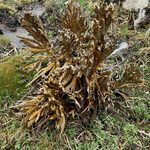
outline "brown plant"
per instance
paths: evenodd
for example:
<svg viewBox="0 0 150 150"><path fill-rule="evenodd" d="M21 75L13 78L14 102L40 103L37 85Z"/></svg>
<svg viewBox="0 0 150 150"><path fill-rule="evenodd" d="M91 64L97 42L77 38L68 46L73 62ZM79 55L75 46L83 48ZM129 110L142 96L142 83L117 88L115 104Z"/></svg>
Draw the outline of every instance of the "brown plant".
<svg viewBox="0 0 150 150"><path fill-rule="evenodd" d="M32 81L28 85L36 88L35 92L30 94L26 99L19 104L17 104L15 108L19 108L24 117L23 121L27 124L28 127L32 126L37 128L45 126L51 122L55 122L56 127L61 128L61 134L64 130L67 119L70 116L74 117L77 116L84 122L94 119L102 110L113 109L114 105L113 93L124 85L130 83L141 83L142 74L136 66L132 64L125 67L125 72L121 80L113 80L114 69L106 63L107 57L111 54L114 49L115 42L114 38L107 36L108 29L113 20L113 9L112 5L106 5L102 3L94 7L92 18L84 14L79 4L72 1L69 1L67 9L61 20L61 29L59 32L58 46L54 47L49 41L44 31L43 26L40 20L30 14L26 14L22 20L22 25L29 33L32 37L32 39L26 38L20 38L28 47L29 45L31 51L35 53L42 53L39 60L47 62L46 68L45 66L37 73ZM32 67L36 67L35 62Z"/></svg>

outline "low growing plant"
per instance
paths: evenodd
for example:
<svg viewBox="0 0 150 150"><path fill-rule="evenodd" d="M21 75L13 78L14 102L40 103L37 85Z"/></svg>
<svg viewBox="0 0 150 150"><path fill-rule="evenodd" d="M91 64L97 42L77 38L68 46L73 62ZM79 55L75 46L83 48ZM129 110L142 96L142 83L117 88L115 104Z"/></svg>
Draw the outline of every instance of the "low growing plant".
<svg viewBox="0 0 150 150"><path fill-rule="evenodd" d="M36 17L28 13L25 15L21 22L22 26L28 31L32 38L20 38L29 47L30 51L36 54L40 59L25 68L40 68L32 81L28 85L33 89L23 101L14 107L19 109L21 113L22 111L23 121L27 126L40 129L40 128L49 126L53 124L63 132L67 121L72 117L79 118L83 123L87 123L97 117L100 112L107 111L115 111L116 108L122 110L120 102L126 100L126 96L121 89L132 84L139 84L143 83L143 74L140 72L138 63L134 63L123 65L122 74L117 79L118 67L108 64L107 63L107 57L113 52L115 44L115 37L109 34L108 30L113 20L113 6L102 3L94 7L93 12L91 12L91 16L87 15L83 11L79 4L71 0L68 4L67 10L61 19L61 29L60 29L57 41L58 44L55 46L49 42L49 40L46 36L42 22Z"/></svg>

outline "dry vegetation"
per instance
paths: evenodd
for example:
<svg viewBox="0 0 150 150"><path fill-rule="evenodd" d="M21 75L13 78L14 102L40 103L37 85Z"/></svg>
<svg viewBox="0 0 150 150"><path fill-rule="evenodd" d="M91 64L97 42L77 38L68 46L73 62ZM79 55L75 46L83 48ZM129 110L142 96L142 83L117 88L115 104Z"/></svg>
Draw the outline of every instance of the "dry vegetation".
<svg viewBox="0 0 150 150"><path fill-rule="evenodd" d="M57 37L55 42L51 43L45 31L43 23L38 17L34 16L30 13L26 13L21 22L22 27L27 30L31 38L21 37L21 41L25 43L27 47L24 51L30 51L27 56L18 59L27 64L22 63L22 70L30 75L35 74L32 80L27 84L25 93L15 97L15 102L11 102L11 107L9 107L9 102L5 103L4 97L8 102L9 98L0 95L0 101L2 96L1 108L0 127L0 142L2 149L75 149L86 149L90 150L97 149L149 149L149 131L148 127L149 123L149 101L150 97L149 92L149 53L149 41L141 32L131 31L127 28L126 21L120 23L119 16L113 6L102 3L90 6L86 12L78 3L71 0L68 4L61 18ZM132 52L122 63L109 58L110 54L114 51L116 45L120 37L126 38L132 48ZM4 67L8 68L8 72L12 74L8 81L4 79L3 83L9 84L13 78L11 76L14 76L14 82L20 82L20 78L16 69L19 64L17 60L11 60L7 62L9 67L5 66L5 61L1 63L0 72ZM11 89L21 89L20 85L12 83L16 87ZM127 16L120 10L124 18ZM79 3L83 4L84 0ZM18 100L22 95L22 99ZM16 93L20 91L15 90Z"/></svg>
<svg viewBox="0 0 150 150"><path fill-rule="evenodd" d="M14 108L20 107L25 117L23 120L27 125L28 127L32 126L36 128L41 127L50 122L55 121L57 127L61 129L61 134L64 130L66 121L69 116L80 118L84 123L88 123L91 120L95 119L101 111L109 110L111 111L122 106L118 104L120 100L117 95L121 96L121 100L125 101L125 94L120 91L121 88L130 84L138 84L143 82L143 74L139 71L139 66L136 62L124 66L123 70L122 78L118 79L113 78L117 71L114 65L108 65L106 62L107 57L111 54L114 48L114 37L107 36L107 31L113 20L112 16L113 14L113 7L110 5L101 4L93 10L92 18L87 18L78 4L71 1L68 5L65 15L61 18L61 25L59 46L53 47L46 37L44 31L42 24L37 18L27 13L22 20L22 25L30 34L35 39L22 38L22 41L29 46L31 51L35 53L45 53L39 56L43 61L47 61L47 65L41 68L29 85L35 86L37 92L33 94L32 93L20 104ZM39 61L35 64L29 64L38 67L43 62Z"/></svg>

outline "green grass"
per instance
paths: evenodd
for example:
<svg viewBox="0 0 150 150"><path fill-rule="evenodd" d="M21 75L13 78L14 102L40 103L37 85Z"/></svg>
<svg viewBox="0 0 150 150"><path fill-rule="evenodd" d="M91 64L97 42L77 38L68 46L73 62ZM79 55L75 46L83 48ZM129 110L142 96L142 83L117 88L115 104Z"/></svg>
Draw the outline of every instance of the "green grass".
<svg viewBox="0 0 150 150"><path fill-rule="evenodd" d="M81 125L81 123L75 120L71 121L66 127L65 132L59 137L59 131L52 129L53 130L38 131L30 130L26 128L22 128L22 124L20 124L20 120L14 115L12 110L9 109L9 105L15 103L18 98L21 97L24 90L24 85L19 84L21 80L17 67L18 63L20 64L22 57L18 56L12 56L6 59L1 63L0 68L1 69L0 74L2 80L0 80L0 86L3 87L7 85L7 88L0 88L0 89L4 94L1 95L0 110L0 141L1 149L11 149L20 150L24 149L29 150L61 150L68 150L66 149L76 150L134 150L138 149L143 150L148 150L150 141L148 135L150 126L149 125L150 113L149 109L150 97L149 88L150 90L150 84L148 83L146 87L134 88L130 89L130 98L124 103L121 105L126 105L131 108L134 113L135 118L127 115L127 117L104 113L99 115L99 117L94 122L89 125L85 126ZM150 68L148 64L149 60L145 55L143 58L144 64L141 68L145 75L145 79L150 82ZM134 47L134 50L137 51L140 47ZM12 103L8 103L9 100ZM17 95L14 95L15 92ZM19 94L20 96L17 96Z"/></svg>
<svg viewBox="0 0 150 150"><path fill-rule="evenodd" d="M9 115L11 110L1 113L2 120L3 120L2 126L5 122L5 127L1 128L0 136L2 149L17 149L15 150L25 149L32 150L30 149L43 150L41 149L50 150L48 149L57 150L61 149L63 150L67 149L78 150L94 150L92 149L101 150L118 150L119 148L123 150L133 149L139 149L148 150L149 142L149 138L145 135L140 134L139 130L144 131L147 133L149 132L148 122L148 118L142 115L145 114L149 114L146 103L148 99L143 101L145 97L145 92L136 91L135 94L139 98L132 102L130 106L131 106L138 118L139 119L135 121L128 118L120 117L113 115L104 114L100 114L99 118L92 123L88 126L82 126L80 123L73 121L67 125L65 132L59 138L59 131L55 130L39 131L39 132L31 130L25 129L20 130L20 121L13 115ZM9 117L8 118L4 120L5 117ZM150 94L149 96L146 98L150 98Z"/></svg>
<svg viewBox="0 0 150 150"><path fill-rule="evenodd" d="M4 150L8 149L13 150L13 149L18 150L66 150L119 150L149 150L149 145L150 141L148 135L147 135L150 131L149 118L150 120L150 112L149 108L150 102L150 84L148 83L150 80L150 70L148 57L143 57L142 62L143 60L144 64L141 68L145 74L145 78L147 81L147 87L134 88L129 91L130 97L127 102L121 104L129 106L134 113L134 119L132 116L122 117L116 115L104 113L99 115L99 117L94 122L89 125L85 126L81 125L81 123L75 120L67 124L65 131L60 138L59 131L52 129L53 130L38 131L30 130L26 128L22 128L22 124L20 124L20 120L13 112L9 107L15 103L24 93L26 81L22 83L22 74L18 70L18 66L22 61L22 55L18 55L16 56L12 56L4 60L0 64L0 149ZM130 36L130 32L126 26L120 28L120 37ZM138 40L132 40L131 43L135 43L133 49L134 53L138 51L140 47L148 45L146 42L142 45L139 44ZM25 78L30 78L26 80L29 81L33 75L32 73L29 75L25 75ZM84 7L86 5L85 1L81 1L81 3Z"/></svg>
<svg viewBox="0 0 150 150"><path fill-rule="evenodd" d="M108 150L128 149L139 149L137 148L148 150L149 142L149 141L148 137L143 137L139 135L138 129L139 129L135 124L127 122L128 121L119 121L118 118L106 115L104 115L103 118L104 119L100 118L94 122L91 126L87 128L80 126L76 124L69 124L69 125L66 129L65 133L62 134L61 138L57 135L59 135L58 132L54 131L45 131L38 134L33 131L30 134L29 131L24 129L23 131L19 132L19 122L16 120L11 121L11 123L7 124L7 130L6 128L2 130L1 135L4 135L0 137L2 141L1 142L2 149L14 149L14 148L18 150L21 149L37 149L41 150L43 149L47 150L51 149L60 150L58 149L66 150L64 149L83 150L90 150L95 149Z"/></svg>
<svg viewBox="0 0 150 150"><path fill-rule="evenodd" d="M5 94L1 95L1 99L3 99L3 104L1 101L0 105L1 109L0 114L0 141L1 149L13 149L17 150L24 149L30 150L34 149L39 150L45 149L43 150L60 150L60 149L64 150L68 149L77 150L115 150L122 149L120 150L137 149L148 150L149 142L149 138L145 134L141 134L140 131L144 131L145 133L149 133L149 129L148 122L150 113L148 108L149 104L150 97L149 90L149 85L143 89L134 89L130 90L131 96L128 101L128 107L130 107L136 116L136 120L132 118L128 117L121 117L114 115L104 113L100 114L99 118L92 123L86 127L82 125L77 121L73 121L68 124L63 134L59 137L59 131L52 129L54 130L39 131L29 130L25 128L21 128L20 120L11 112L13 112L7 105L7 100L11 98L11 104L16 101L16 95L14 98L11 94L11 90L13 95L17 89L21 90L16 92L21 94L24 87L19 84L20 78L17 71L14 71L16 66L20 60L20 56L15 56L5 60L2 64L1 69L8 65L5 69L9 70L7 74L3 75L3 80L0 85L1 87L8 84L9 85L6 91L2 88L0 88ZM150 69L147 65L143 69L145 75L145 79L150 80L150 75L149 77ZM2 78L2 71L0 71L1 75ZM6 76L9 78L6 80ZM7 92L8 88L10 91Z"/></svg>

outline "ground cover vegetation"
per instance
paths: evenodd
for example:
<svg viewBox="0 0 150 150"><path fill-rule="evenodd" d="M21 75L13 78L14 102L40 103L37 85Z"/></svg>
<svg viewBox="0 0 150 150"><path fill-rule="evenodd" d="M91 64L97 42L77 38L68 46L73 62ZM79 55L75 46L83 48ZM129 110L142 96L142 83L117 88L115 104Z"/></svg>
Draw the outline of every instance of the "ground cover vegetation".
<svg viewBox="0 0 150 150"><path fill-rule="evenodd" d="M80 1L80 4L74 1L71 1L65 5L62 1L63 10L59 11L59 2L55 3L57 6L57 13L54 8L53 12L55 17L45 21L59 23L55 35L57 34L55 41L51 42L50 38L53 34L49 35L46 31L43 24L41 20L30 13L26 13L20 22L22 27L27 30L31 38L27 37L20 37L21 41L28 47L18 54L14 54L2 58L0 62L0 136L0 141L1 149L81 149L85 150L96 149L149 149L149 103L150 95L149 91L150 87L149 48L149 39L143 35L143 31L133 31L128 28L128 22L122 20L131 14L120 9L119 6L107 5L106 3L100 2L95 4L91 2ZM128 41L130 48L129 54L122 63L119 58L109 58L119 40L124 40ZM46 15L53 9L50 6ZM63 16L59 14L63 12ZM55 21L56 15L58 17Z"/></svg>

